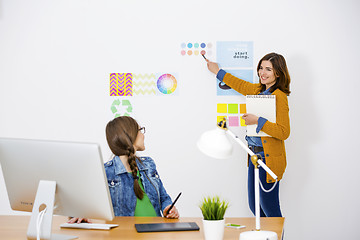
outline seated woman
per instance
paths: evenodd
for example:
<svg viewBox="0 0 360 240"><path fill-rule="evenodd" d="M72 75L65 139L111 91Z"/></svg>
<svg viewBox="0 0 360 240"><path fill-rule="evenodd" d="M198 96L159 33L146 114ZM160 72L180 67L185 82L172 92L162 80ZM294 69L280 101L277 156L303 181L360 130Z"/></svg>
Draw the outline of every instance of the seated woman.
<svg viewBox="0 0 360 240"><path fill-rule="evenodd" d="M155 163L151 157L140 157L136 156L136 152L145 150L144 139L145 127L140 127L137 122L132 117L122 116L114 119L109 122L106 127L106 136L108 144L112 152L115 156L109 162L105 163L105 169L108 181L115 216L163 216L167 218L179 218L179 213L175 206L168 212L172 201L170 197L167 193L157 172ZM91 222L87 219L73 218L68 223L83 222Z"/></svg>

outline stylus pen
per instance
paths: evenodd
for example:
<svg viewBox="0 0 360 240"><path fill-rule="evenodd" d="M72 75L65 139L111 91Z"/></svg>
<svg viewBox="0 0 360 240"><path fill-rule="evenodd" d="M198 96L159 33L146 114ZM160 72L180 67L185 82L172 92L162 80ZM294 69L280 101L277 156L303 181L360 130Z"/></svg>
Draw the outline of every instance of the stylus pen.
<svg viewBox="0 0 360 240"><path fill-rule="evenodd" d="M183 192L180 192L174 201L171 205L167 212L169 214L171 209L172 209L179 198L182 193Z"/></svg>
<svg viewBox="0 0 360 240"><path fill-rule="evenodd" d="M204 54L202 54L203 57L206 61L206 58Z"/></svg>

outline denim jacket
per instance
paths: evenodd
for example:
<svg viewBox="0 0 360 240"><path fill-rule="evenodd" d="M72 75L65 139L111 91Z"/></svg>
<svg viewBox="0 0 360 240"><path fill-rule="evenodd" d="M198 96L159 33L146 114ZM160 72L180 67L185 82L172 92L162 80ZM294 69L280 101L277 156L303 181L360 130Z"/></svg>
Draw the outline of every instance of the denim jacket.
<svg viewBox="0 0 360 240"><path fill-rule="evenodd" d="M108 182L109 189L112 201L115 216L134 216L137 199L133 189L133 176L127 172L123 164L118 156L116 156L111 160L104 164ZM157 172L155 163L151 157L140 157L142 163L136 159L138 168L140 172L140 176L145 192L148 196L158 216L160 216L165 207L173 203L170 197L167 193Z"/></svg>

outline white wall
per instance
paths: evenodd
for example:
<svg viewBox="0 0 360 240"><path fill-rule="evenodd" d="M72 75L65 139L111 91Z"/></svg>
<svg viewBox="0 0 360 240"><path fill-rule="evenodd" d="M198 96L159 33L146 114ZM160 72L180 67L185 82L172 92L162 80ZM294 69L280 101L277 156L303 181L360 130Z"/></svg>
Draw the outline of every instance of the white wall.
<svg viewBox="0 0 360 240"><path fill-rule="evenodd" d="M216 97L214 78L207 70L202 58L182 58L179 53L182 41L254 41L254 66L264 54L274 51L283 54L287 60L292 80L290 98L291 136L286 142L288 161L287 171L281 184L281 203L286 222L285 233L286 239L356 239L360 194L356 182L360 162L357 156L357 137L360 133L357 121L359 116L357 92L360 86L360 78L358 73L360 32L358 25L360 5L358 1L262 1L112 1L80 0L76 1L14 0L0 0L0 137L11 137L100 142L106 160L110 154L105 142L104 127L109 119L109 72L174 72L179 74L179 95L174 97L133 97L134 116L147 128L146 139L147 153L155 159L162 178L170 195L175 196L180 191L184 192L177 205L182 216L201 216L197 205L203 195L216 193L232 202L227 216L241 217L252 216L247 206L245 153L240 149L236 149L233 158L223 161L213 160L202 155L195 147L196 140L204 130L212 128L216 103L222 101L242 101L241 97ZM11 214L4 183L0 176L0 214ZM239 127L236 134L243 136L245 130Z"/></svg>

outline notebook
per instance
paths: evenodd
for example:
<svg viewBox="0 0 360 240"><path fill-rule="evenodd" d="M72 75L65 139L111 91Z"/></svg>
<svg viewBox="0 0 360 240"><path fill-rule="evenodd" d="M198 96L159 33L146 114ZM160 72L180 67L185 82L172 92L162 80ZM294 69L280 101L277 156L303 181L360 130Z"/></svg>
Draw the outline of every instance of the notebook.
<svg viewBox="0 0 360 240"><path fill-rule="evenodd" d="M276 96L274 95L247 95L246 98L246 112L249 113L256 115L256 116L265 118L269 121L275 123L276 121ZM255 125L247 125L247 136L258 136L256 137L265 136L271 136L261 131L258 133L256 133L257 124Z"/></svg>
<svg viewBox="0 0 360 240"><path fill-rule="evenodd" d="M199 230L199 226L194 222L176 222L174 223L160 223L140 224L135 224L135 229L136 227L137 232L141 233L144 232L158 232L177 231L195 231Z"/></svg>

